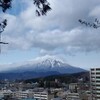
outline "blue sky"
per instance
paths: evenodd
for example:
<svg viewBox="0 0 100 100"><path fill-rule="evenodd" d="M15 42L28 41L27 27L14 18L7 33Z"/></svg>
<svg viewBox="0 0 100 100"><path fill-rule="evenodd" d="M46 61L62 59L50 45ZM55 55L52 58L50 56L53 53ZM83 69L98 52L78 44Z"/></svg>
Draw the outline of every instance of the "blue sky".
<svg viewBox="0 0 100 100"><path fill-rule="evenodd" d="M44 56L46 55L55 56L61 59L63 59L69 64L79 67L83 68L88 69L95 66L98 67L100 66L100 60L99 62L100 56L100 29L95 29L81 25L78 21L80 18L88 21L93 22L95 18L96 18L100 19L100 1L96 0L60 0L62 1L54 0L47 0L50 2L52 9L46 16L37 17L35 13L35 8L31 1L27 0L21 0L21 3L16 0L14 0L12 8L9 10L4 14L1 11L1 16L8 19L8 25L5 30L2 34L2 40L6 42L9 42L9 45L2 45L2 52L0 55L0 64L5 64L9 63L20 62L29 60L34 59L38 57Z"/></svg>

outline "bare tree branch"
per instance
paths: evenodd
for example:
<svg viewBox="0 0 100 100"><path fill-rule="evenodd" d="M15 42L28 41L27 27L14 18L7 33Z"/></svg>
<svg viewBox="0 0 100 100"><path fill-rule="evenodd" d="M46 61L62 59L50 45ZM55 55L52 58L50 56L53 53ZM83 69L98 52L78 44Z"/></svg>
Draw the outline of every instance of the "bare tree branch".
<svg viewBox="0 0 100 100"><path fill-rule="evenodd" d="M88 27L91 27L96 29L100 27L100 22L96 17L94 21L95 22L88 22L81 19L78 20L80 23Z"/></svg>
<svg viewBox="0 0 100 100"><path fill-rule="evenodd" d="M33 0L33 4L35 5L37 9L36 8L36 13L38 16L42 16L47 14L47 12L51 10L51 8L49 2L46 0ZM12 0L0 0L0 7L5 14L6 10L11 8L12 6ZM4 31L4 27L5 28L7 24L7 20L6 19L4 20L0 23L0 33Z"/></svg>

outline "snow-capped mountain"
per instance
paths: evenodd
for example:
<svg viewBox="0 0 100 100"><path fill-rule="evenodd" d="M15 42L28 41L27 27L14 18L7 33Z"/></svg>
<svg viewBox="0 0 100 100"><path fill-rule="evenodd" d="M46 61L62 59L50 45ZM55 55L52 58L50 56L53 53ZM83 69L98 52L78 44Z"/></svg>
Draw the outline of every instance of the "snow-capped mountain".
<svg viewBox="0 0 100 100"><path fill-rule="evenodd" d="M75 67L68 64L60 59L50 56L43 56L45 57L36 58L36 59L24 62L18 64L18 63L11 64L8 66L12 66L12 68L8 70L5 71L9 72L7 71L12 72L24 72L29 71L42 72L55 71L61 73L74 73L84 71L84 70L78 67Z"/></svg>
<svg viewBox="0 0 100 100"><path fill-rule="evenodd" d="M23 74L25 78L26 77L28 76L29 78L36 77L45 76L57 74L73 73L76 73L85 71L85 70L78 67L75 67L68 64L60 59L59 59L55 57L49 56L44 56L46 57L42 57L38 58L28 61L20 63L16 63L10 64L8 66L12 67L9 69L4 70L6 74L9 73L13 73L13 77L15 73L16 75L14 76L18 75L18 78L20 73L20 79ZM7 64L6 66L7 67Z"/></svg>

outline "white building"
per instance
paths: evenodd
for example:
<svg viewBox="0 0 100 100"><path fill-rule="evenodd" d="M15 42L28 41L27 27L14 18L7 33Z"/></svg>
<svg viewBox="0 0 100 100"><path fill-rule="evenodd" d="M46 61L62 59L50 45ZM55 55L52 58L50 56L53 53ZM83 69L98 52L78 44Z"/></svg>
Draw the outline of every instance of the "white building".
<svg viewBox="0 0 100 100"><path fill-rule="evenodd" d="M67 96L67 98L65 99L70 100L80 100L79 93L68 93Z"/></svg>
<svg viewBox="0 0 100 100"><path fill-rule="evenodd" d="M34 94L34 98L40 100L51 100L51 98L54 98L54 95L50 94L47 93L49 92L44 91L42 92L35 92Z"/></svg>
<svg viewBox="0 0 100 100"><path fill-rule="evenodd" d="M48 100L48 93L46 92L36 92L35 94L34 92L34 97L35 99L39 99Z"/></svg>
<svg viewBox="0 0 100 100"><path fill-rule="evenodd" d="M16 91L12 92L11 90L1 90L0 93L0 97L8 96L8 95L12 97L13 98L21 99L30 98L34 98L34 92L28 90L24 91Z"/></svg>
<svg viewBox="0 0 100 100"><path fill-rule="evenodd" d="M32 98L34 97L34 93L31 91L28 90L24 91L16 91L14 95L14 98L15 96L18 100L19 99Z"/></svg>
<svg viewBox="0 0 100 100"><path fill-rule="evenodd" d="M90 77L91 91L91 100L100 100L100 68L91 68L90 71Z"/></svg>
<svg viewBox="0 0 100 100"><path fill-rule="evenodd" d="M76 90L78 85L76 84L78 83L70 83L69 85L69 89L71 92L75 92L75 90Z"/></svg>

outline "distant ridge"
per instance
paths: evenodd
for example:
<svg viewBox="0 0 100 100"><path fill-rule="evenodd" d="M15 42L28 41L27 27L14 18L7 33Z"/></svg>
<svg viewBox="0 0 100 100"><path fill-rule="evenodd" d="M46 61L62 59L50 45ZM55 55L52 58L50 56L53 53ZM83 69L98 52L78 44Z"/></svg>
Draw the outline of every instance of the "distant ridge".
<svg viewBox="0 0 100 100"><path fill-rule="evenodd" d="M43 77L36 78L25 80L26 83L31 82L39 82L41 80L49 82L47 81L51 82L49 81L55 81L56 78L58 80L62 83L75 83L76 82L77 84L78 80L79 79L83 79L83 82L89 82L90 80L89 73L87 70L86 72L82 72L70 74L66 74L54 75Z"/></svg>

